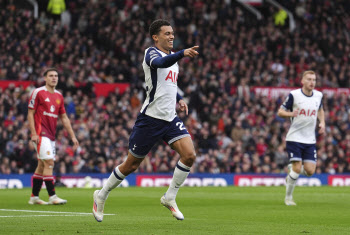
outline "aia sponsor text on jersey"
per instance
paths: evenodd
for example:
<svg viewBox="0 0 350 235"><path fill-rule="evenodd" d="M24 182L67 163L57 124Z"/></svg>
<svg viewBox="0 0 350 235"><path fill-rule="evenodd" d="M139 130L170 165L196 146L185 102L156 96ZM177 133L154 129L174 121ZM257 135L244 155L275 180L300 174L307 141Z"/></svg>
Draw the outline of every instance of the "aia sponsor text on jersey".
<svg viewBox="0 0 350 235"><path fill-rule="evenodd" d="M311 116L309 117L314 116L316 116L316 110L312 110L308 109L309 110L301 109L298 115Z"/></svg>
<svg viewBox="0 0 350 235"><path fill-rule="evenodd" d="M178 75L177 73L172 71L173 70L170 70L165 80L165 81L170 80L174 83L177 83Z"/></svg>

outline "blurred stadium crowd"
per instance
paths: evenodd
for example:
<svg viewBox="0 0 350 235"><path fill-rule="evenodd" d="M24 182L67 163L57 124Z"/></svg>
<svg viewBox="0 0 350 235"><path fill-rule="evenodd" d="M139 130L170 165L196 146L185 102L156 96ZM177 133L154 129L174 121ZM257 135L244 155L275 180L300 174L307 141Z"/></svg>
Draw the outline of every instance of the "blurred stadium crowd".
<svg viewBox="0 0 350 235"><path fill-rule="evenodd" d="M12 86L0 92L0 174L34 172L36 165L36 155L29 141L29 129L26 119L28 98L32 90L43 84L42 72L49 67L56 67L60 72L60 81L57 88L64 94L66 109L80 144L79 149L73 153L67 134L59 123L56 142L57 152L55 173L108 173L127 156L129 135L144 98L142 61L145 49L152 44L147 30L152 20L158 18L171 19L175 32L174 50L200 45L200 57L195 60L181 59L178 84L189 106L190 114L178 113L192 136L196 148L197 159L192 172L229 173L285 173L288 157L285 151L285 138L290 122L276 116L276 112L286 97L270 98L252 93L251 86L286 87L299 87L301 74L305 70L315 70L317 74L317 87L350 88L350 5L348 1L305 0L278 1L294 14L297 28L291 33L287 24L277 24L274 20L274 15L278 10L270 5L259 7L265 18L259 21L234 1L222 0L208 2L197 0L140 1L132 0L120 1L68 0L66 13L61 16L61 21L51 18L42 11L38 19L34 19L31 11L18 9L8 1L0 2L0 80L11 80L32 81L33 85L26 88ZM344 94L332 96L325 96L323 101L327 128L326 134L318 137L318 152L317 173L335 173L350 172L350 97ZM142 172L171 172L180 157L168 146L159 141L137 171ZM126 82L131 84L123 95L116 90L105 97L96 97L91 84L100 82L112 83ZM86 85L77 88L76 82Z"/></svg>

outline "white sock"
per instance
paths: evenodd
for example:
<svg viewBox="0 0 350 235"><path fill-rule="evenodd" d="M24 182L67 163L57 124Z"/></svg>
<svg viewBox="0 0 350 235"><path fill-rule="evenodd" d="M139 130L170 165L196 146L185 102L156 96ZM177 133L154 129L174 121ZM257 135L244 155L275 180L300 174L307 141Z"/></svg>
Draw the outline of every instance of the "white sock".
<svg viewBox="0 0 350 235"><path fill-rule="evenodd" d="M286 187L286 199L292 199L293 197L293 193L296 183L297 180L299 176L299 174L293 171L293 169L292 168L287 178Z"/></svg>
<svg viewBox="0 0 350 235"><path fill-rule="evenodd" d="M105 200L106 200L111 190L117 187L123 180L126 176L123 175L119 170L119 166L117 166L111 174L103 187L100 191L98 195L100 199Z"/></svg>
<svg viewBox="0 0 350 235"><path fill-rule="evenodd" d="M184 182L189 174L190 170L190 168L179 161L178 162L175 168L173 177L168 189L165 195L167 200L175 200L177 193L180 187Z"/></svg>

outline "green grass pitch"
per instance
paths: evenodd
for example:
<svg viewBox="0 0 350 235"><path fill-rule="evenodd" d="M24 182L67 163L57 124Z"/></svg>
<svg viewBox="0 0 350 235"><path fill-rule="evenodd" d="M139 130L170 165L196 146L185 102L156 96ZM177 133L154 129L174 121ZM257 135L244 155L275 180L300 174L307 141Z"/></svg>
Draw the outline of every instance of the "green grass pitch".
<svg viewBox="0 0 350 235"><path fill-rule="evenodd" d="M196 188L184 187L180 189L177 199L177 203L185 217L185 221L178 221L170 215L170 211L160 205L160 198L167 188L147 188L132 187L128 188L118 188L112 191L106 203L104 213L112 215L106 215L101 223L96 222L91 213L92 207L92 196L94 189L56 188L57 195L68 200L68 204L59 206L47 205L29 205L28 201L31 189L0 189L0 234L154 234L260 234L350 234L350 187L296 187L294 199L299 204L295 207L286 207L283 202L285 187L205 187ZM48 200L46 190L42 189L40 198Z"/></svg>

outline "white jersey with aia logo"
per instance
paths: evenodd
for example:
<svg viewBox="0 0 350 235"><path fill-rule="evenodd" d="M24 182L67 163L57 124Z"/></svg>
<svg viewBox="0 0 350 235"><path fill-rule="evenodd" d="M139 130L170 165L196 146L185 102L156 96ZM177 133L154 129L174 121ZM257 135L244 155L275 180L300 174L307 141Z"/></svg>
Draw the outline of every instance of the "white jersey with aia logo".
<svg viewBox="0 0 350 235"><path fill-rule="evenodd" d="M176 116L176 106L177 86L177 82L179 70L178 62L167 68L152 68L152 62L155 58L167 56L167 54L161 51L155 47L150 47L145 50L145 54L143 62L143 67L145 75L146 91L147 96L140 112L152 117L171 122Z"/></svg>
<svg viewBox="0 0 350 235"><path fill-rule="evenodd" d="M286 137L286 141L290 141L307 144L315 144L316 142L315 127L316 129L318 111L322 106L322 100L323 94L317 90L313 90L311 97L306 95L302 91L302 89L297 89L292 91L291 91L289 95L281 107L285 110L293 111L298 109L298 116L291 118L291 125Z"/></svg>

